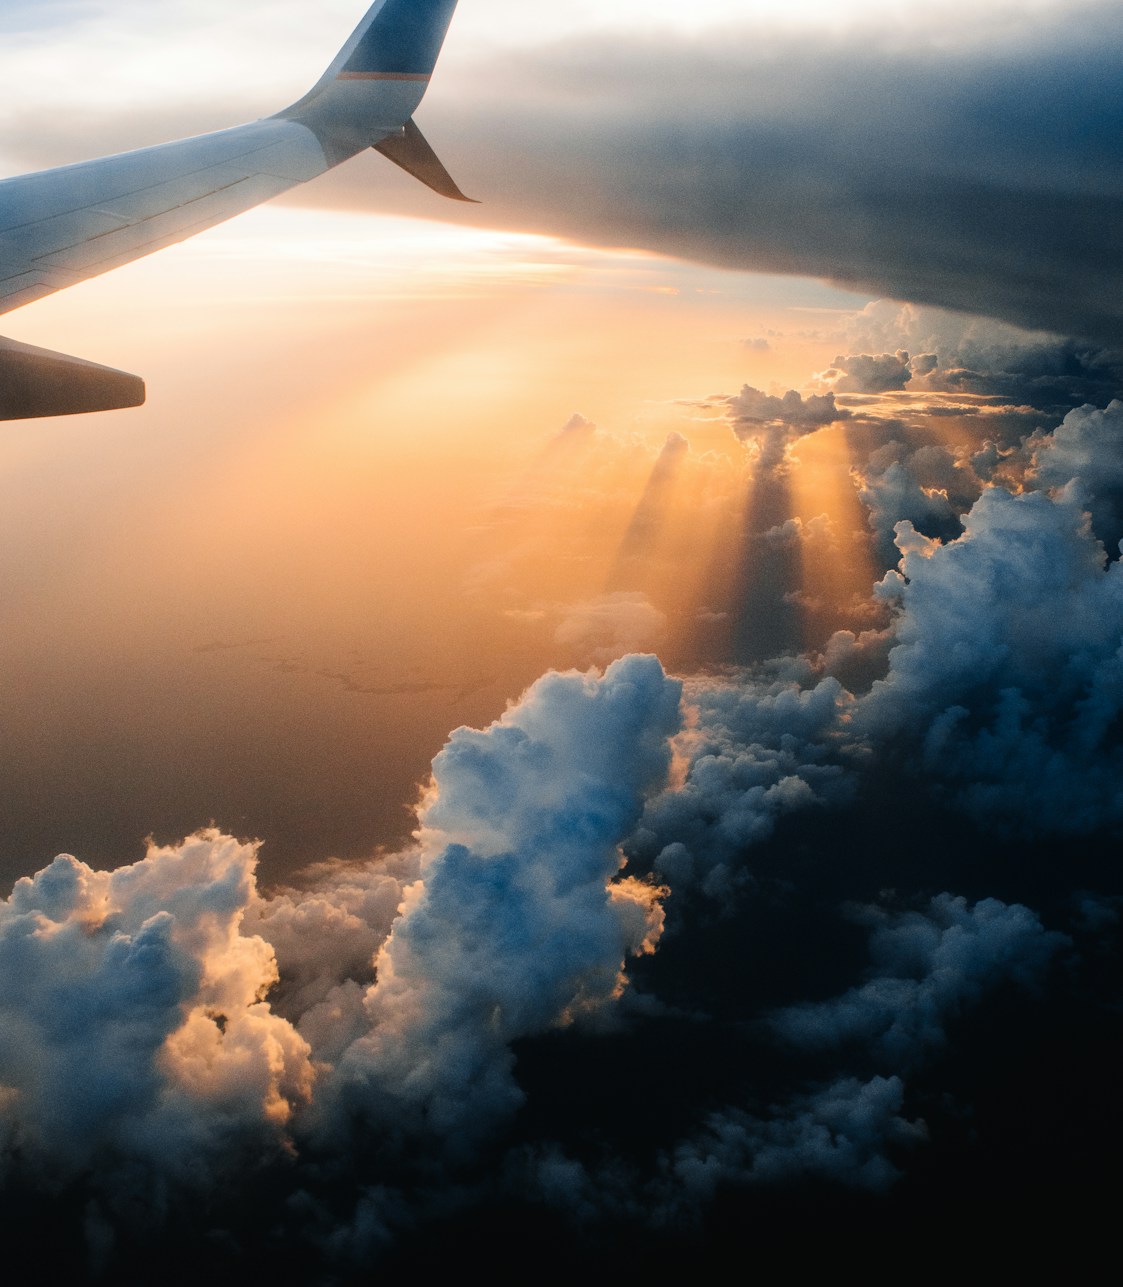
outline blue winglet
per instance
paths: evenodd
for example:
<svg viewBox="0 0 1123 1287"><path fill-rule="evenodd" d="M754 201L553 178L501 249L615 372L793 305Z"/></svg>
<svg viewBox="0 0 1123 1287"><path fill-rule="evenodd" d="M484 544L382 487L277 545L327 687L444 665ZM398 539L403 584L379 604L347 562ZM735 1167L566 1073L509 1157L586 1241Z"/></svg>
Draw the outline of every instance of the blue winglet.
<svg viewBox="0 0 1123 1287"><path fill-rule="evenodd" d="M386 0L336 73L340 79L393 78L429 78L434 68L456 5L457 0Z"/></svg>

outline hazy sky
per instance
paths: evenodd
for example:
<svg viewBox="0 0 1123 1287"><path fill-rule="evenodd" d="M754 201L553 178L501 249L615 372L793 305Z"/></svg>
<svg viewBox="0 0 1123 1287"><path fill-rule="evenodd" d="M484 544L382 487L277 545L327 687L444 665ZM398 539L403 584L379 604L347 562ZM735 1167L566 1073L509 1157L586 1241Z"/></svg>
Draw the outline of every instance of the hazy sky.
<svg viewBox="0 0 1123 1287"><path fill-rule="evenodd" d="M55 1266L76 1281L228 1281L265 1266L281 1281L355 1283L408 1267L523 1266L545 1246L567 1272L697 1269L707 1254L816 1261L806 1225L855 1256L946 1230L933 1258L960 1265L971 1237L1011 1248L1024 1224L1055 1228L1075 1174L1091 1232L1117 1184L1123 709L1123 363L1119 331L1123 23L1109 4L527 3L463 0L418 120L476 208L444 203L373 154L192 241L6 316L5 334L144 375L149 403L137 411L5 425L0 435L0 890L0 1164L10 1227L51 1236ZM358 0L36 2L0 9L0 165L11 174L250 120L300 96L361 16Z"/></svg>

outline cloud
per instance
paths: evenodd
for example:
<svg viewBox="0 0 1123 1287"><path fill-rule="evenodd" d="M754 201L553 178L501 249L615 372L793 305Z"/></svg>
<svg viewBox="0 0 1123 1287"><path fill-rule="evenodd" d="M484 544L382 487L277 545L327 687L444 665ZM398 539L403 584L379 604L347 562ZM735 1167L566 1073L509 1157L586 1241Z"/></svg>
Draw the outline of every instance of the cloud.
<svg viewBox="0 0 1123 1287"><path fill-rule="evenodd" d="M1123 381L1123 361L1116 340L1109 348L1061 335L1021 329L990 318L880 299L867 306L846 322L849 341L872 351L891 347L914 355L909 359L910 389L1002 399L1015 406L1031 406L1051 429L1067 409L1087 401L1105 401L1116 395Z"/></svg>
<svg viewBox="0 0 1123 1287"><path fill-rule="evenodd" d="M835 1066L829 1078L768 1103L766 1109L731 1106L708 1114L700 1127L663 1153L657 1173L648 1177L618 1167L587 1168L554 1147L518 1159L519 1182L533 1185L545 1200L573 1211L581 1220L631 1218L655 1227L694 1222L729 1187L794 1185L823 1181L883 1193L901 1178L900 1162L930 1135L925 1120L908 1115L904 1075L917 1076L946 1042L951 1025L1005 984L1039 993L1053 958L1069 941L1061 934L1046 931L1038 917L1026 907L988 899L971 906L965 899L942 893L920 911L898 911L877 904L850 913L871 927L869 977L864 984L828 1001L792 1006L772 1013L768 1024L784 1043L831 1058Z"/></svg>
<svg viewBox="0 0 1123 1287"><path fill-rule="evenodd" d="M982 484L963 454L904 431L865 465L867 484L900 464L911 486L943 490L963 529L940 540L897 522L899 569L881 580L876 599L893 614L883 630L836 633L824 647L751 668L672 680L653 656L626 656L602 674L547 674L485 730L457 729L435 762L413 845L359 864L322 863L293 888L257 893L254 849L211 831L110 874L62 858L0 905L0 1142L8 1174L97 1197L87 1216L92 1245L108 1247L127 1210L174 1210L177 1185L214 1195L216 1176L247 1186L262 1172L288 1202L279 1247L307 1244L347 1269L460 1213L536 1201L605 1229L618 1218L654 1231L702 1227L732 1191L793 1191L826 1182L884 1196L929 1134L948 1129L943 1063L970 1014L999 989L1052 988L1051 1005L1070 996L1048 970L1065 940L1022 898L944 893L950 849L974 886L997 880L996 833L1016 848L1117 825L1123 616L1118 563L1107 564L1078 504L1073 477L1083 476L1087 504L1113 484L1093 470L1117 410L1074 412L1056 448L1040 433L1031 452L1056 486L1019 494ZM1048 893L1103 969L1119 910L1092 882L1075 898ZM772 543L827 537L822 520L777 522ZM904 812L880 818L885 781L904 790ZM855 921L869 931L867 968L852 941ZM262 1220L242 1204L229 1225ZM924 833L936 808L945 831Z"/></svg>
<svg viewBox="0 0 1123 1287"><path fill-rule="evenodd" d="M680 1189L672 1195L672 1204L711 1202L721 1186L731 1184L772 1184L817 1178L875 1191L888 1189L901 1173L886 1155L891 1148L916 1144L927 1137L923 1122L910 1121L903 1116L904 1085L898 1077L875 1077L867 1082L848 1077L782 1105L775 1105L767 1119L733 1109L711 1117L704 1132L675 1151L672 1173Z"/></svg>
<svg viewBox="0 0 1123 1287"><path fill-rule="evenodd" d="M972 906L946 893L932 900L926 912L888 913L874 906L863 913L874 929L869 946L874 964L867 982L832 1000L789 1007L773 1016L771 1025L784 1039L806 1049L827 1049L857 1044L886 1071L907 1072L946 1041L948 1024L990 989L1007 980L1029 987L1039 982L1053 954L1066 941L1062 935L1046 932L1038 917L1026 907L989 899Z"/></svg>
<svg viewBox="0 0 1123 1287"><path fill-rule="evenodd" d="M729 416L736 434L742 440L753 435L761 426L782 425L801 432L809 432L838 421L848 419L850 413L836 406L833 394L812 395L805 399L798 391L789 390L781 397L768 395L746 384L739 394L728 398Z"/></svg>
<svg viewBox="0 0 1123 1287"><path fill-rule="evenodd" d="M778 30L751 14L707 32L630 34L585 28L577 38L538 44L492 52L453 35L424 108L426 129L450 167L486 199L479 212L445 208L443 217L555 233L598 245L633 246L729 267L824 277L882 294L1001 318L1015 325L1119 342L1120 114L1114 95L1121 39L1114 5L1103 1L1072 7L1021 6L1016 23L998 28L987 8L958 14L951 44L946 23ZM67 88L89 55L90 29L40 47L22 42L13 56L41 71L18 99L7 135L21 141L26 169L57 164L237 122L278 108L278 93L295 97L333 53L330 40L309 72L306 40L280 40L269 59L261 60L257 6L250 6L231 32L228 9L200 24L195 5L176 13L178 47L214 49L219 21L228 53L218 61L196 58L214 84L191 107L167 105L167 83L152 87L152 35L96 16L93 32L119 50L115 83L93 97L84 83L80 124ZM386 168L353 164L299 194L303 202L410 211L432 218L431 197ZM138 126L135 102L147 104Z"/></svg>
<svg viewBox="0 0 1123 1287"><path fill-rule="evenodd" d="M960 804L995 827L1023 829L1044 826L1063 832L1088 830L1121 818L1113 783L1121 765L1112 729L1121 709L1120 635L1123 624L1123 583L1118 562L1105 569L1102 548L1092 537L1077 506L1036 493L1015 496L990 487L966 516L964 536L946 546L919 535L908 521L897 525L902 570L887 575L879 591L899 608L888 676L875 684L854 713L854 728L879 741L911 744L916 767L954 785Z"/></svg>
<svg viewBox="0 0 1123 1287"><path fill-rule="evenodd" d="M225 1166L283 1153L291 1116L311 1095L315 1075L306 1043L262 999L277 978L274 955L264 939L240 933L245 910L254 895L255 849L209 831L171 849L152 848L140 863L101 873L65 855L32 879L21 879L0 909L0 958L6 983L0 1006L0 1079L10 1166L28 1167L51 1182L65 1183L92 1166L136 1187L135 1198L159 1203L167 1184L213 1185Z"/></svg>
<svg viewBox="0 0 1123 1287"><path fill-rule="evenodd" d="M840 355L835 358L831 369L824 373L824 378L830 381L834 390L840 393L878 393L904 389L912 378L913 372L909 353L902 349L893 353ZM935 355L923 355L920 364L922 370L930 370L935 360Z"/></svg>
<svg viewBox="0 0 1123 1287"><path fill-rule="evenodd" d="M692 681L684 689L691 720L677 742L677 752L686 769L682 781L650 800L638 830L628 843L629 856L643 869L651 869L678 890L698 884L707 894L722 896L743 876L742 857L751 846L770 836L779 818L814 805L846 800L852 785L845 767L832 760L830 747L849 697L838 681L828 677L806 691L795 682Z"/></svg>
<svg viewBox="0 0 1123 1287"><path fill-rule="evenodd" d="M7 984L0 1005L0 1145L7 1176L50 1186L84 1180L99 1200L95 1243L109 1249L118 1223L159 1218L181 1185L213 1193L223 1181L291 1161L298 1151L332 1159L331 1173L358 1161L356 1127L455 1153L486 1134L521 1102L511 1043L553 1029L605 1017L626 990L625 959L653 951L663 930L662 889L622 873L618 844L634 827L647 795L663 786L671 761L670 739L680 726L680 688L653 657L631 656L600 674L548 674L486 731L458 730L436 761L414 848L360 865L325 864L309 873L305 888L259 897L254 883L257 850L211 830L114 872L99 872L65 856L0 902L0 959Z"/></svg>
<svg viewBox="0 0 1123 1287"><path fill-rule="evenodd" d="M930 443L915 448L893 439L870 454L863 465L855 471L859 484L859 498L867 510L867 520L876 538L878 555L883 568L892 567L898 559L895 534L897 523L908 520L923 535L942 540L954 540L962 531L961 515L979 498L982 487L972 468L959 461L944 447Z"/></svg>
<svg viewBox="0 0 1123 1287"><path fill-rule="evenodd" d="M602 675L548 674L486 730L457 729L436 762L412 846L359 864L324 863L293 888L258 894L254 849L211 831L110 874L63 857L0 906L0 1145L7 1174L99 1197L84 1219L94 1245L136 1194L159 1208L177 1184L212 1193L216 1177L268 1177L294 1227L271 1235L286 1252L304 1236L345 1260L370 1256L418 1225L494 1201L498 1174L527 1178L532 1194L586 1218L699 1219L729 1188L827 1181L884 1194L943 1111L945 1058L969 1012L1001 987L1040 985L1063 942L1047 916L993 884L1041 887L1107 975L1119 900L1087 883L1084 850L1113 849L1119 827L1123 672L1121 574L1096 543L1119 540L1123 363L1101 344L884 300L849 319L828 381L777 396L752 387L712 400L766 469L788 464L793 440L835 423L887 574L861 609L880 628L791 643L794 655L675 681L653 657L626 656ZM804 38L743 49L710 41L541 51L499 74L442 121L439 98L426 104L427 131L457 142L492 192L482 216L730 263L821 273L1117 341L1118 129L1101 93L1119 46L1117 21L1096 50L1065 16L1061 28L1036 17L1004 48L965 45L937 60L921 27L904 46ZM621 592L567 605L554 642L602 662L658 643L666 623L657 603ZM774 485L744 541L750 559L841 543L848 534ZM760 597L762 613L820 600L775 576ZM576 413L546 448L585 450L597 426ZM698 597L694 619L723 622L744 605ZM1060 96L1049 116L1023 113L1027 84ZM958 864L972 897L929 896ZM1084 999L1075 958L1051 1004ZM655 468L675 466L687 445L672 433ZM852 941L855 919L870 930L868 968ZM1113 1034L1117 988L1096 1018ZM1072 897L1065 865L1080 863L1081 890ZM559 608L506 610L556 622Z"/></svg>
<svg viewBox="0 0 1123 1287"><path fill-rule="evenodd" d="M1032 459L1030 477L1038 486L1059 492L1090 513L1093 530L1114 558L1123 539L1123 401L1114 400L1103 410L1086 404L1069 412L1060 426L1051 434L1035 434L1026 445Z"/></svg>
<svg viewBox="0 0 1123 1287"><path fill-rule="evenodd" d="M946 1041L949 1024L1003 983L1039 988L1052 957L1067 941L1063 935L1046 932L1037 916L1024 906L1008 906L992 898L970 907L965 899L942 894L923 912L892 913L875 906L863 910L874 930L869 944L874 966L866 983L832 1000L789 1007L772 1015L771 1026L784 1040L806 1050L839 1050L843 1059L872 1062L878 1070L873 1076L840 1074L814 1090L771 1105L767 1117L734 1108L711 1116L704 1131L674 1150L672 1172L676 1185L664 1202L709 1202L721 1185L770 1183L821 1178L859 1188L886 1190L901 1176L894 1155L927 1139L926 1123L904 1116L905 1084L900 1074L916 1071Z"/></svg>
<svg viewBox="0 0 1123 1287"><path fill-rule="evenodd" d="M894 448L899 458L867 478L862 494L879 525L924 499L932 528L944 523L959 530L926 537L910 520L897 520L892 531L900 565L878 584L876 597L894 613L888 630L836 633L822 651L721 680L696 678L685 685L690 719L676 746L682 771L674 786L651 799L627 850L639 870L655 872L673 887L723 897L750 878L752 847L770 838L781 818L845 802L874 765L886 765L948 793L947 799L983 825L1001 834L1080 834L1123 822L1113 782L1123 768L1115 730L1123 711L1123 565L1106 561L1067 485L1056 496L986 487L944 448ZM1065 438L1072 462L1097 458L1084 439L1115 431L1115 404L1105 413L1075 411ZM791 520L768 534L773 543L796 539L804 526ZM1037 439L1037 458L1048 459L1047 437Z"/></svg>
<svg viewBox="0 0 1123 1287"><path fill-rule="evenodd" d="M618 591L567 608L554 636L556 642L593 661L602 662L655 645L666 629L666 618L643 593L631 591Z"/></svg>
<svg viewBox="0 0 1123 1287"><path fill-rule="evenodd" d="M629 245L727 267L831 278L878 294L1001 318L1010 324L1117 343L1119 331L1120 117L1112 96L1120 54L1120 34L1113 5L1082 5L1079 17L1053 6L1019 10L1014 39L983 14L957 18L957 29L982 33L948 46L945 23L918 24L892 41L866 31L769 31L753 19L683 41L681 37L600 43L591 35L488 65L445 69L447 98L435 90L425 107L427 124L488 204L473 217L604 245ZM345 173L306 200L345 200L367 183Z"/></svg>
<svg viewBox="0 0 1123 1287"><path fill-rule="evenodd" d="M265 939L276 954L279 979L269 998L274 1009L295 1024L318 1060L333 1063L349 1043L366 1031L367 1021L361 1005L364 989L374 981L374 959L388 938L401 909L406 890L420 878L420 853L413 848L400 854L382 855L366 863L327 863L308 869L303 888L283 890L253 900L247 908L245 926Z"/></svg>
<svg viewBox="0 0 1123 1287"><path fill-rule="evenodd" d="M375 959L377 979L362 999L370 1028L341 1054L327 1094L327 1114L339 1128L357 1115L391 1131L406 1128L432 1133L451 1148L461 1148L522 1102L513 1074L512 1042L603 1010L621 994L626 956L652 950L662 928L658 889L633 879L619 879L618 844L636 824L645 794L659 787L670 766L669 738L678 728L680 684L667 678L655 658L634 656L610 666L603 677L553 674L544 678L485 732L459 729L433 764L433 788L421 818L421 879L406 889L401 915Z"/></svg>
<svg viewBox="0 0 1123 1287"><path fill-rule="evenodd" d="M766 475L786 467L789 446L800 437L836 422L849 419L851 412L836 405L833 392L804 396L796 390L788 390L782 396L768 395L746 383L739 394L712 400L727 405L729 421L735 436L755 450L758 468Z"/></svg>
<svg viewBox="0 0 1123 1287"><path fill-rule="evenodd" d="M553 442L584 440L592 437L597 432L597 425L579 412L574 412L554 437Z"/></svg>

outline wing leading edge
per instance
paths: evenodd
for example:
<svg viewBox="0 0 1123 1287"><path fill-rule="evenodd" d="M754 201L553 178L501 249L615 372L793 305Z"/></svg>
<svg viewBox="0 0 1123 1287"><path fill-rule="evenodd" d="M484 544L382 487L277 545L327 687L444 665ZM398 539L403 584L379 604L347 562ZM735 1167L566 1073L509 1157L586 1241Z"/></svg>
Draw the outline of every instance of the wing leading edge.
<svg viewBox="0 0 1123 1287"><path fill-rule="evenodd" d="M457 0L376 0L322 78L304 98L274 117L212 134L0 181L0 313L9 311L185 239L314 178L371 146L444 197L466 200L411 119L426 91ZM138 406L143 400L143 384L136 377L8 341L0 341L0 420Z"/></svg>

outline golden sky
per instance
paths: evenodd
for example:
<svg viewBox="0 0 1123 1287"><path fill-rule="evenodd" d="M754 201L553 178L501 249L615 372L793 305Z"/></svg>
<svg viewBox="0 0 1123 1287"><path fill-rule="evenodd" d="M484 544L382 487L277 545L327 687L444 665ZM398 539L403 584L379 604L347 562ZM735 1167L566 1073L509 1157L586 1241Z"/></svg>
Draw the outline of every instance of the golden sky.
<svg viewBox="0 0 1123 1287"><path fill-rule="evenodd" d="M185 244L12 314L6 334L144 375L150 399L141 411L8 426L0 439L3 719L10 731L2 863L15 874L65 848L111 863L151 830L170 841L208 821L266 839L265 872L329 853L351 856L400 839L431 758L457 723L485 724L547 667L596 665L632 648L657 649L669 665L723 664L768 647L811 644L869 584L845 432L835 427L800 442L779 488L761 486L753 453L732 434L723 400L749 384L769 395L808 388L844 347L847 322L873 297L810 280L700 268L624 246L596 249L528 231L489 229L486 200L472 228L439 221L458 212L368 154L299 198L324 207L267 206ZM361 14L353 1L290 3L191 3L10 6L0 66L12 91L1 113L7 169L79 158L245 120L299 95ZM453 129L459 96L487 95L472 73L502 45L541 46L608 23L602 5L537 6L484 0L459 8L430 98L438 147L452 134L456 177L473 192L471 150ZM887 41L910 31L907 6L808 4L754 6L759 26L874 24ZM640 4L612 6L622 39L674 26L681 37L746 17L742 4ZM761 577L791 585L778 637L761 632ZM773 563L755 571L747 533L775 527ZM975 10L974 36L1009 10L997 2ZM426 219L386 213L404 192ZM809 558L811 531L832 551L829 564Z"/></svg>
<svg viewBox="0 0 1123 1287"><path fill-rule="evenodd" d="M19 843L107 852L126 834L138 841L166 815L172 832L210 821L265 834L287 861L335 849L360 853L409 829L406 806L450 727L490 720L549 664L589 666L634 646L669 649L689 661L689 620L705 608L702 578L740 503L745 450L701 402L749 383L780 392L832 361L840 319L866 299L812 283L697 269L636 252L593 251L556 240L381 216L267 207L168 251L23 310L7 320L18 337L143 373L150 395L144 410L8 426L0 446L3 509L5 720L21 732L7 863L26 865ZM651 528L653 469L669 433L685 436L691 449ZM600 427L556 440L575 412ZM71 803L37 810L36 791ZM637 536L662 543L645 555Z"/></svg>

